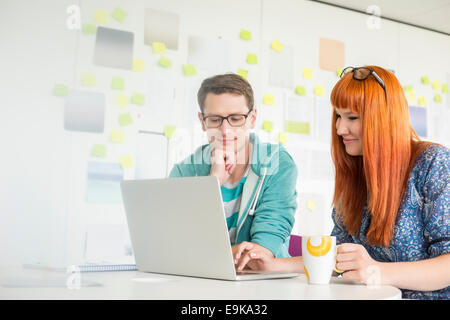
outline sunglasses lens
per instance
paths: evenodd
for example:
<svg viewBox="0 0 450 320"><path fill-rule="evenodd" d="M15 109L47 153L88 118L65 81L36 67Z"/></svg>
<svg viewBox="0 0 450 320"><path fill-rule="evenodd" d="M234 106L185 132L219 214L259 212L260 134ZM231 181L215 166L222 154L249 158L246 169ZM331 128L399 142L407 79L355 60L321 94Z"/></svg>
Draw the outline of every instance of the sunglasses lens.
<svg viewBox="0 0 450 320"><path fill-rule="evenodd" d="M364 68L361 68L354 70L354 78L357 79L363 80L367 78L370 75L371 71L370 69Z"/></svg>

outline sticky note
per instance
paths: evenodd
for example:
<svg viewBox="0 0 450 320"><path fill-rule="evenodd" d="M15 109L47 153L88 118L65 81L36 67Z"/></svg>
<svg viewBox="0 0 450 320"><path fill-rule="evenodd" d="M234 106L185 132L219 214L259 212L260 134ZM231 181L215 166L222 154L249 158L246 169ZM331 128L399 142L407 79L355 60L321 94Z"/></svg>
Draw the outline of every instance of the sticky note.
<svg viewBox="0 0 450 320"><path fill-rule="evenodd" d="M442 101L442 99L441 94L437 93L435 93L434 97L434 101L438 103L441 103Z"/></svg>
<svg viewBox="0 0 450 320"><path fill-rule="evenodd" d="M163 57L161 57L159 61L159 65L166 68L171 68L172 66L172 61L170 59Z"/></svg>
<svg viewBox="0 0 450 320"><path fill-rule="evenodd" d="M441 90L441 85L439 81L435 80L433 80L432 83L432 89L437 90Z"/></svg>
<svg viewBox="0 0 450 320"><path fill-rule="evenodd" d="M127 13L121 8L120 7L116 7L112 13L111 16L117 21L121 23L124 21L127 15Z"/></svg>
<svg viewBox="0 0 450 320"><path fill-rule="evenodd" d="M165 54L166 52L166 48L165 43L161 42L153 42L152 45L153 53L158 54Z"/></svg>
<svg viewBox="0 0 450 320"><path fill-rule="evenodd" d="M309 122L308 122L287 121L286 122L286 127L285 131L288 132L292 133L305 134L309 134L310 132L310 126Z"/></svg>
<svg viewBox="0 0 450 320"><path fill-rule="evenodd" d="M97 31L97 26L94 24L83 24L82 27L82 33L86 35L91 35L96 33Z"/></svg>
<svg viewBox="0 0 450 320"><path fill-rule="evenodd" d="M250 31L242 29L240 32L240 37L241 39L249 41L252 40L252 35Z"/></svg>
<svg viewBox="0 0 450 320"><path fill-rule="evenodd" d="M273 122L269 121L264 121L263 124L263 130L270 132L274 131L273 130Z"/></svg>
<svg viewBox="0 0 450 320"><path fill-rule="evenodd" d="M306 90L304 86L296 86L295 93L298 95L306 95Z"/></svg>
<svg viewBox="0 0 450 320"><path fill-rule="evenodd" d="M66 85L62 84L55 84L53 92L55 96L67 96L68 94L68 87Z"/></svg>
<svg viewBox="0 0 450 320"><path fill-rule="evenodd" d="M247 63L250 64L255 64L259 63L257 61L257 56L258 55L249 53L247 56Z"/></svg>
<svg viewBox="0 0 450 320"><path fill-rule="evenodd" d="M96 79L96 75L93 73L83 73L82 76L82 85L85 86L95 86L97 83Z"/></svg>
<svg viewBox="0 0 450 320"><path fill-rule="evenodd" d="M174 137L175 135L176 130L176 126L172 125L166 125L164 128L164 136L169 139Z"/></svg>
<svg viewBox="0 0 450 320"><path fill-rule="evenodd" d="M104 145L98 144L96 144L93 146L92 153L93 156L102 158L106 157L107 151L107 147Z"/></svg>
<svg viewBox="0 0 450 320"><path fill-rule="evenodd" d="M132 118L130 114L131 113L123 113L125 114L120 114L118 117L119 124L122 126L131 125L133 122Z"/></svg>
<svg viewBox="0 0 450 320"><path fill-rule="evenodd" d="M105 24L109 23L108 22L108 12L105 10L100 10L96 9L94 14L95 18L95 22Z"/></svg>
<svg viewBox="0 0 450 320"><path fill-rule="evenodd" d="M411 101L412 101L416 100L416 96L415 91L411 90L413 91L409 91L405 92L407 93L407 99Z"/></svg>
<svg viewBox="0 0 450 320"><path fill-rule="evenodd" d="M286 134L283 132L279 132L278 137L278 142L283 144L287 144L287 139L288 139Z"/></svg>
<svg viewBox="0 0 450 320"><path fill-rule="evenodd" d="M426 106L427 102L426 104L426 100L425 97L421 96L418 98L418 105L421 106Z"/></svg>
<svg viewBox="0 0 450 320"><path fill-rule="evenodd" d="M237 72L237 74L241 76L242 77L247 80L248 78L248 70L243 69L239 68Z"/></svg>
<svg viewBox="0 0 450 320"><path fill-rule="evenodd" d="M318 96L323 96L324 94L324 87L321 85L315 85L314 88L314 94Z"/></svg>
<svg viewBox="0 0 450 320"><path fill-rule="evenodd" d="M428 77L426 76L422 76L421 79L422 84L429 84L430 82Z"/></svg>
<svg viewBox="0 0 450 320"><path fill-rule="evenodd" d="M311 68L309 68L305 67L304 69L303 67L303 78L308 79L312 79L313 77L313 73Z"/></svg>
<svg viewBox="0 0 450 320"><path fill-rule="evenodd" d="M112 130L111 133L110 138L111 142L118 143L123 143L124 141L124 132L121 130Z"/></svg>
<svg viewBox="0 0 450 320"><path fill-rule="evenodd" d="M125 87L125 83L123 78L119 77L113 77L112 80L111 85L111 89L116 90L124 90Z"/></svg>
<svg viewBox="0 0 450 320"><path fill-rule="evenodd" d="M341 68L339 69L337 69L336 72L336 76L339 77L341 76L343 69Z"/></svg>
<svg viewBox="0 0 450 320"><path fill-rule="evenodd" d="M134 161L131 155L125 155L119 158L119 160L120 164L122 168L122 169L126 169L134 167Z"/></svg>
<svg viewBox="0 0 450 320"><path fill-rule="evenodd" d="M271 44L271 48L275 50L276 51L281 53L282 52L283 44L281 44L278 40L274 40Z"/></svg>
<svg viewBox="0 0 450 320"><path fill-rule="evenodd" d="M183 66L183 71L185 76L192 76L197 74L197 72L194 66L190 64L186 64L184 65Z"/></svg>
<svg viewBox="0 0 450 320"><path fill-rule="evenodd" d="M123 109L124 108L127 106L129 102L129 98L125 95L122 93L118 93L114 101L114 103L118 106Z"/></svg>
<svg viewBox="0 0 450 320"><path fill-rule="evenodd" d="M413 86L412 85L408 85L404 87L404 89L406 92L413 91Z"/></svg>
<svg viewBox="0 0 450 320"><path fill-rule="evenodd" d="M140 105L144 105L145 103L145 95L140 93L136 93L135 91L132 96L132 103L135 104Z"/></svg>
<svg viewBox="0 0 450 320"><path fill-rule="evenodd" d="M449 93L449 88L448 84L442 84L442 88L441 86L442 93Z"/></svg>
<svg viewBox="0 0 450 320"><path fill-rule="evenodd" d="M264 94L263 99L263 103L266 105L274 105L274 96L270 94Z"/></svg>
<svg viewBox="0 0 450 320"><path fill-rule="evenodd" d="M312 200L309 200L306 202L306 206L309 211L314 212L317 208L317 204L316 202Z"/></svg>
<svg viewBox="0 0 450 320"><path fill-rule="evenodd" d="M145 70L145 61L140 59L133 59L133 68L132 66L133 71L138 72L144 72Z"/></svg>

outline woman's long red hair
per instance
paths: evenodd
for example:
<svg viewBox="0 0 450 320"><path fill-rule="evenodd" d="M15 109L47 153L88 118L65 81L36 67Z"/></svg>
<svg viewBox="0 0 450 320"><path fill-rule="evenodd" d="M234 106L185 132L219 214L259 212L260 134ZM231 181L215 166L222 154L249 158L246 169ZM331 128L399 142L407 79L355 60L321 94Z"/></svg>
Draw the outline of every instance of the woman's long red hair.
<svg viewBox="0 0 450 320"><path fill-rule="evenodd" d="M371 216L371 221L367 236L368 243L381 246L387 246L392 239L395 222L405 186L414 161L418 154L426 147L427 143L422 143L410 124L408 104L402 86L392 73L382 68L375 66L366 66L374 71L383 79L386 89L386 93L372 74L363 81L353 79L353 73L349 73L343 76L334 87L331 94L331 103L335 108L348 109L359 114L362 125L362 134L363 156L352 156L347 154L342 139L336 132L336 113L333 107L332 122L332 156L335 168L335 186L333 204L336 209L337 214L342 216L344 224L350 234L358 235L361 227L362 213L366 203Z"/></svg>

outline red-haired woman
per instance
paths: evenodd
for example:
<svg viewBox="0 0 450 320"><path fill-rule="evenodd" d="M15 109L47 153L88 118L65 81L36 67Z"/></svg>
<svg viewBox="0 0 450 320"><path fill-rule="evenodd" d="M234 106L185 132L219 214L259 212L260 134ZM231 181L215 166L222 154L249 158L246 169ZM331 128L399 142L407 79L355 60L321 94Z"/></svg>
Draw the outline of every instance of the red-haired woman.
<svg viewBox="0 0 450 320"><path fill-rule="evenodd" d="M332 234L337 237L338 249L336 268L344 271L343 278L367 283L375 270L379 271L379 283L393 285L401 289L404 298L431 299L450 299L450 150L444 146L420 140L410 124L408 103L400 83L391 72L375 65L360 68L346 67L331 94L331 102L333 106L332 125L332 156L335 168L335 185L332 216L334 223ZM301 257L270 259L264 257L249 243L242 243L235 256L236 266L239 270L244 267L263 270L304 272Z"/></svg>

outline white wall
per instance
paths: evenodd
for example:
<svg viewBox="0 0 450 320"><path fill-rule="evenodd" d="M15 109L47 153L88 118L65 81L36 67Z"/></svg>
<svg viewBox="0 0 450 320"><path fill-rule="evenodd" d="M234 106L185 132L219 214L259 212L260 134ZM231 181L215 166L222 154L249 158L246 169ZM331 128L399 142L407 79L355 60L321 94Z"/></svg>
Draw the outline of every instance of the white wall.
<svg viewBox="0 0 450 320"><path fill-rule="evenodd" d="M428 103L429 139L450 145L450 133L446 126L449 118L450 98L443 93L443 104L433 103L434 90L420 83L422 74L444 83L450 83L450 40L448 36L384 20L377 31L366 27L368 16L308 1L294 0L207 1L193 0L73 1L63 0L21 1L3 0L0 4L0 38L2 45L0 60L0 85L3 121L0 130L3 149L1 160L2 168L0 187L0 263L8 264L43 262L60 265L85 262L84 252L86 232L92 225L123 226L126 234L126 223L122 204L90 204L85 201L87 162L91 160L117 162L120 155L129 154L136 158L138 148L137 131L141 129L161 131L166 124L176 125L179 132L188 132L180 150L170 150L171 163L205 141L195 119L195 94L201 80L212 74L206 70L198 70L198 76L187 78L182 74L181 65L188 62L188 36L228 40L231 50L231 71L236 72L238 68L249 70L249 80L254 87L256 105L259 109L258 132L263 140L277 142L277 133L284 130L286 101L293 95L294 88L280 88L269 85L272 50L269 45L275 38L293 51L294 85L304 85L313 104L326 103L337 76L332 72L321 70L318 62L319 39L323 37L343 41L346 47L346 65L358 66L372 63L394 70L403 85L413 85L417 96L425 96ZM309 197L319 203L318 211L298 215L293 233L331 232L330 209L333 188L332 175L327 179L316 178L330 171L329 143L288 133L288 149L296 159L300 172L298 187L301 202ZM123 24L109 17L107 27L134 32L134 58L145 60L147 69L145 74L93 65L95 36L66 28L67 7L74 4L81 8L81 23L93 22L95 9L111 11L118 5L129 14ZM99 134L64 131L64 98L53 96L52 91L55 83L66 83L71 90L81 89L106 93L105 132ZM179 50L166 53L174 65L169 71L156 65L160 56L153 54L151 48L143 43L144 8L158 9L180 14ZM124 128L127 143L119 145L108 142L110 131L118 126L117 115L122 112L113 102L117 92L110 90L112 76L122 76L127 83L123 94L130 95L135 91L146 93L146 106L126 106L135 118L135 125ZM151 160L161 166L165 161L164 143L160 141L148 147ZM91 157L92 145L98 143L108 145L108 155L104 160ZM97 85L92 88L82 87L80 79L83 72L94 72L97 77ZM312 88L316 83L322 84L326 90L323 98L313 97ZM263 120L273 120L275 129L271 135L261 130ZM253 39L250 43L238 38L241 28L252 31ZM264 106L261 99L265 93L274 94L275 106ZM313 69L314 80L304 80L301 72L305 66ZM245 60L247 53L257 53L258 65L248 65ZM135 168L124 170L126 180L135 177ZM166 173L164 167L159 172L153 171L154 176Z"/></svg>

